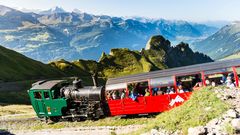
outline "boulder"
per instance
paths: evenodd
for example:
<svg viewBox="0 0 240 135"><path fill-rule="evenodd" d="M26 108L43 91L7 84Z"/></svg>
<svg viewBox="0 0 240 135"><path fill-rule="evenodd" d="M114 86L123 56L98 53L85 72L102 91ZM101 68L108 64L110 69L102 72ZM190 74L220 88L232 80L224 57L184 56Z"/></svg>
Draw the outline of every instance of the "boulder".
<svg viewBox="0 0 240 135"><path fill-rule="evenodd" d="M227 112L227 116L231 118L237 118L237 112L234 110L233 109L229 109Z"/></svg>
<svg viewBox="0 0 240 135"><path fill-rule="evenodd" d="M239 131L240 129L240 119L238 118L234 119L231 121L231 125L234 126L232 127Z"/></svg>
<svg viewBox="0 0 240 135"><path fill-rule="evenodd" d="M192 127L188 129L188 135L205 135L207 132L207 128L206 128L202 126L200 126L196 127L192 128Z"/></svg>
<svg viewBox="0 0 240 135"><path fill-rule="evenodd" d="M156 129L152 129L151 131L151 135L159 135L158 130Z"/></svg>

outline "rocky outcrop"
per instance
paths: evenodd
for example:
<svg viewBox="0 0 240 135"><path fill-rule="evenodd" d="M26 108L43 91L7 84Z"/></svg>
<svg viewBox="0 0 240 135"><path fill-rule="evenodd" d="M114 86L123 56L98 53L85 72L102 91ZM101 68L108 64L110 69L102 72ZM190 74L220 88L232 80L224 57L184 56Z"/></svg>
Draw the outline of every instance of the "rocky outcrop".
<svg viewBox="0 0 240 135"><path fill-rule="evenodd" d="M231 106L232 107L221 116L210 121L204 126L199 126L202 128L197 127L189 128L188 133L189 135L193 135L193 133L196 135L206 135L204 134L211 135L221 135L236 134L240 132L240 90L238 89L231 89L225 88L221 88L219 89L215 89L215 92L220 99L230 104Z"/></svg>
<svg viewBox="0 0 240 135"><path fill-rule="evenodd" d="M151 37L146 45L145 50L142 51L143 54L148 57L149 60L153 63L157 63L161 62L159 60L170 68L174 67L178 67L183 66L195 64L208 62L212 62L213 60L209 57L201 53L197 52L193 52L192 50L187 43L184 43L182 42L175 46L171 46L171 42L160 35L156 35Z"/></svg>

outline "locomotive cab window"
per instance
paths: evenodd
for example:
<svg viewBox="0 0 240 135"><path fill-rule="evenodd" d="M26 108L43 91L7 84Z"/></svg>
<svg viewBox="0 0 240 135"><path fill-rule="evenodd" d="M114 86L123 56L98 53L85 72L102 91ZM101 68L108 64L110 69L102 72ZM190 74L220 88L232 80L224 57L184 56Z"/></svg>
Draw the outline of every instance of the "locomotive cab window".
<svg viewBox="0 0 240 135"><path fill-rule="evenodd" d="M37 99L42 99L42 97L41 92L34 92L34 98Z"/></svg>
<svg viewBox="0 0 240 135"><path fill-rule="evenodd" d="M49 99L50 98L48 90L47 92L44 92L44 97L45 99Z"/></svg>

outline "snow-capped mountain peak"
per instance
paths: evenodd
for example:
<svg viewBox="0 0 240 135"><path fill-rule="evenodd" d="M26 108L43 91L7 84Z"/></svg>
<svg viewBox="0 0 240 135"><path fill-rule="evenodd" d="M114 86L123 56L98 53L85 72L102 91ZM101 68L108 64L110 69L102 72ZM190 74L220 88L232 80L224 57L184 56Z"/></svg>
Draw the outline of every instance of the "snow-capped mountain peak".
<svg viewBox="0 0 240 135"><path fill-rule="evenodd" d="M62 8L57 6L55 7L45 11L40 12L40 14L46 15L50 14L61 13L65 13L66 11Z"/></svg>
<svg viewBox="0 0 240 135"><path fill-rule="evenodd" d="M79 14L85 13L80 10L78 9L73 9L72 13L73 12Z"/></svg>
<svg viewBox="0 0 240 135"><path fill-rule="evenodd" d="M14 10L14 9L1 5L0 6L0 15L2 16L6 14L8 12L10 12Z"/></svg>

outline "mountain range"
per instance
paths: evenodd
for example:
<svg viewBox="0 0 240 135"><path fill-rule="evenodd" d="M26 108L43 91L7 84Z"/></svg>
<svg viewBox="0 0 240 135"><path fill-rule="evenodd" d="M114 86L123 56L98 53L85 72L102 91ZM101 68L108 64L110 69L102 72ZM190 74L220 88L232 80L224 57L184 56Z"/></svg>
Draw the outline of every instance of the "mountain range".
<svg viewBox="0 0 240 135"><path fill-rule="evenodd" d="M190 43L200 40L216 32L218 29L214 27L201 24L192 23L184 21L173 21L161 19L131 18L114 17L103 15L94 15L75 10L72 12L67 12L63 9L58 7L46 11L42 11L38 13L28 13L4 6L0 6L0 44L23 54L29 57L46 63L47 62L63 58L70 61L80 59L86 59L97 60L103 52L109 53L112 48L127 48L135 50L139 50L144 47L147 41L152 35L160 34L175 44L181 41L186 41Z"/></svg>
<svg viewBox="0 0 240 135"><path fill-rule="evenodd" d="M195 43L192 46L193 50L201 52L206 54L212 58L216 60L226 58L224 57L232 58L236 58L239 56L240 50L240 22L234 22L231 24L227 25L223 27L218 31L214 34L203 40Z"/></svg>

